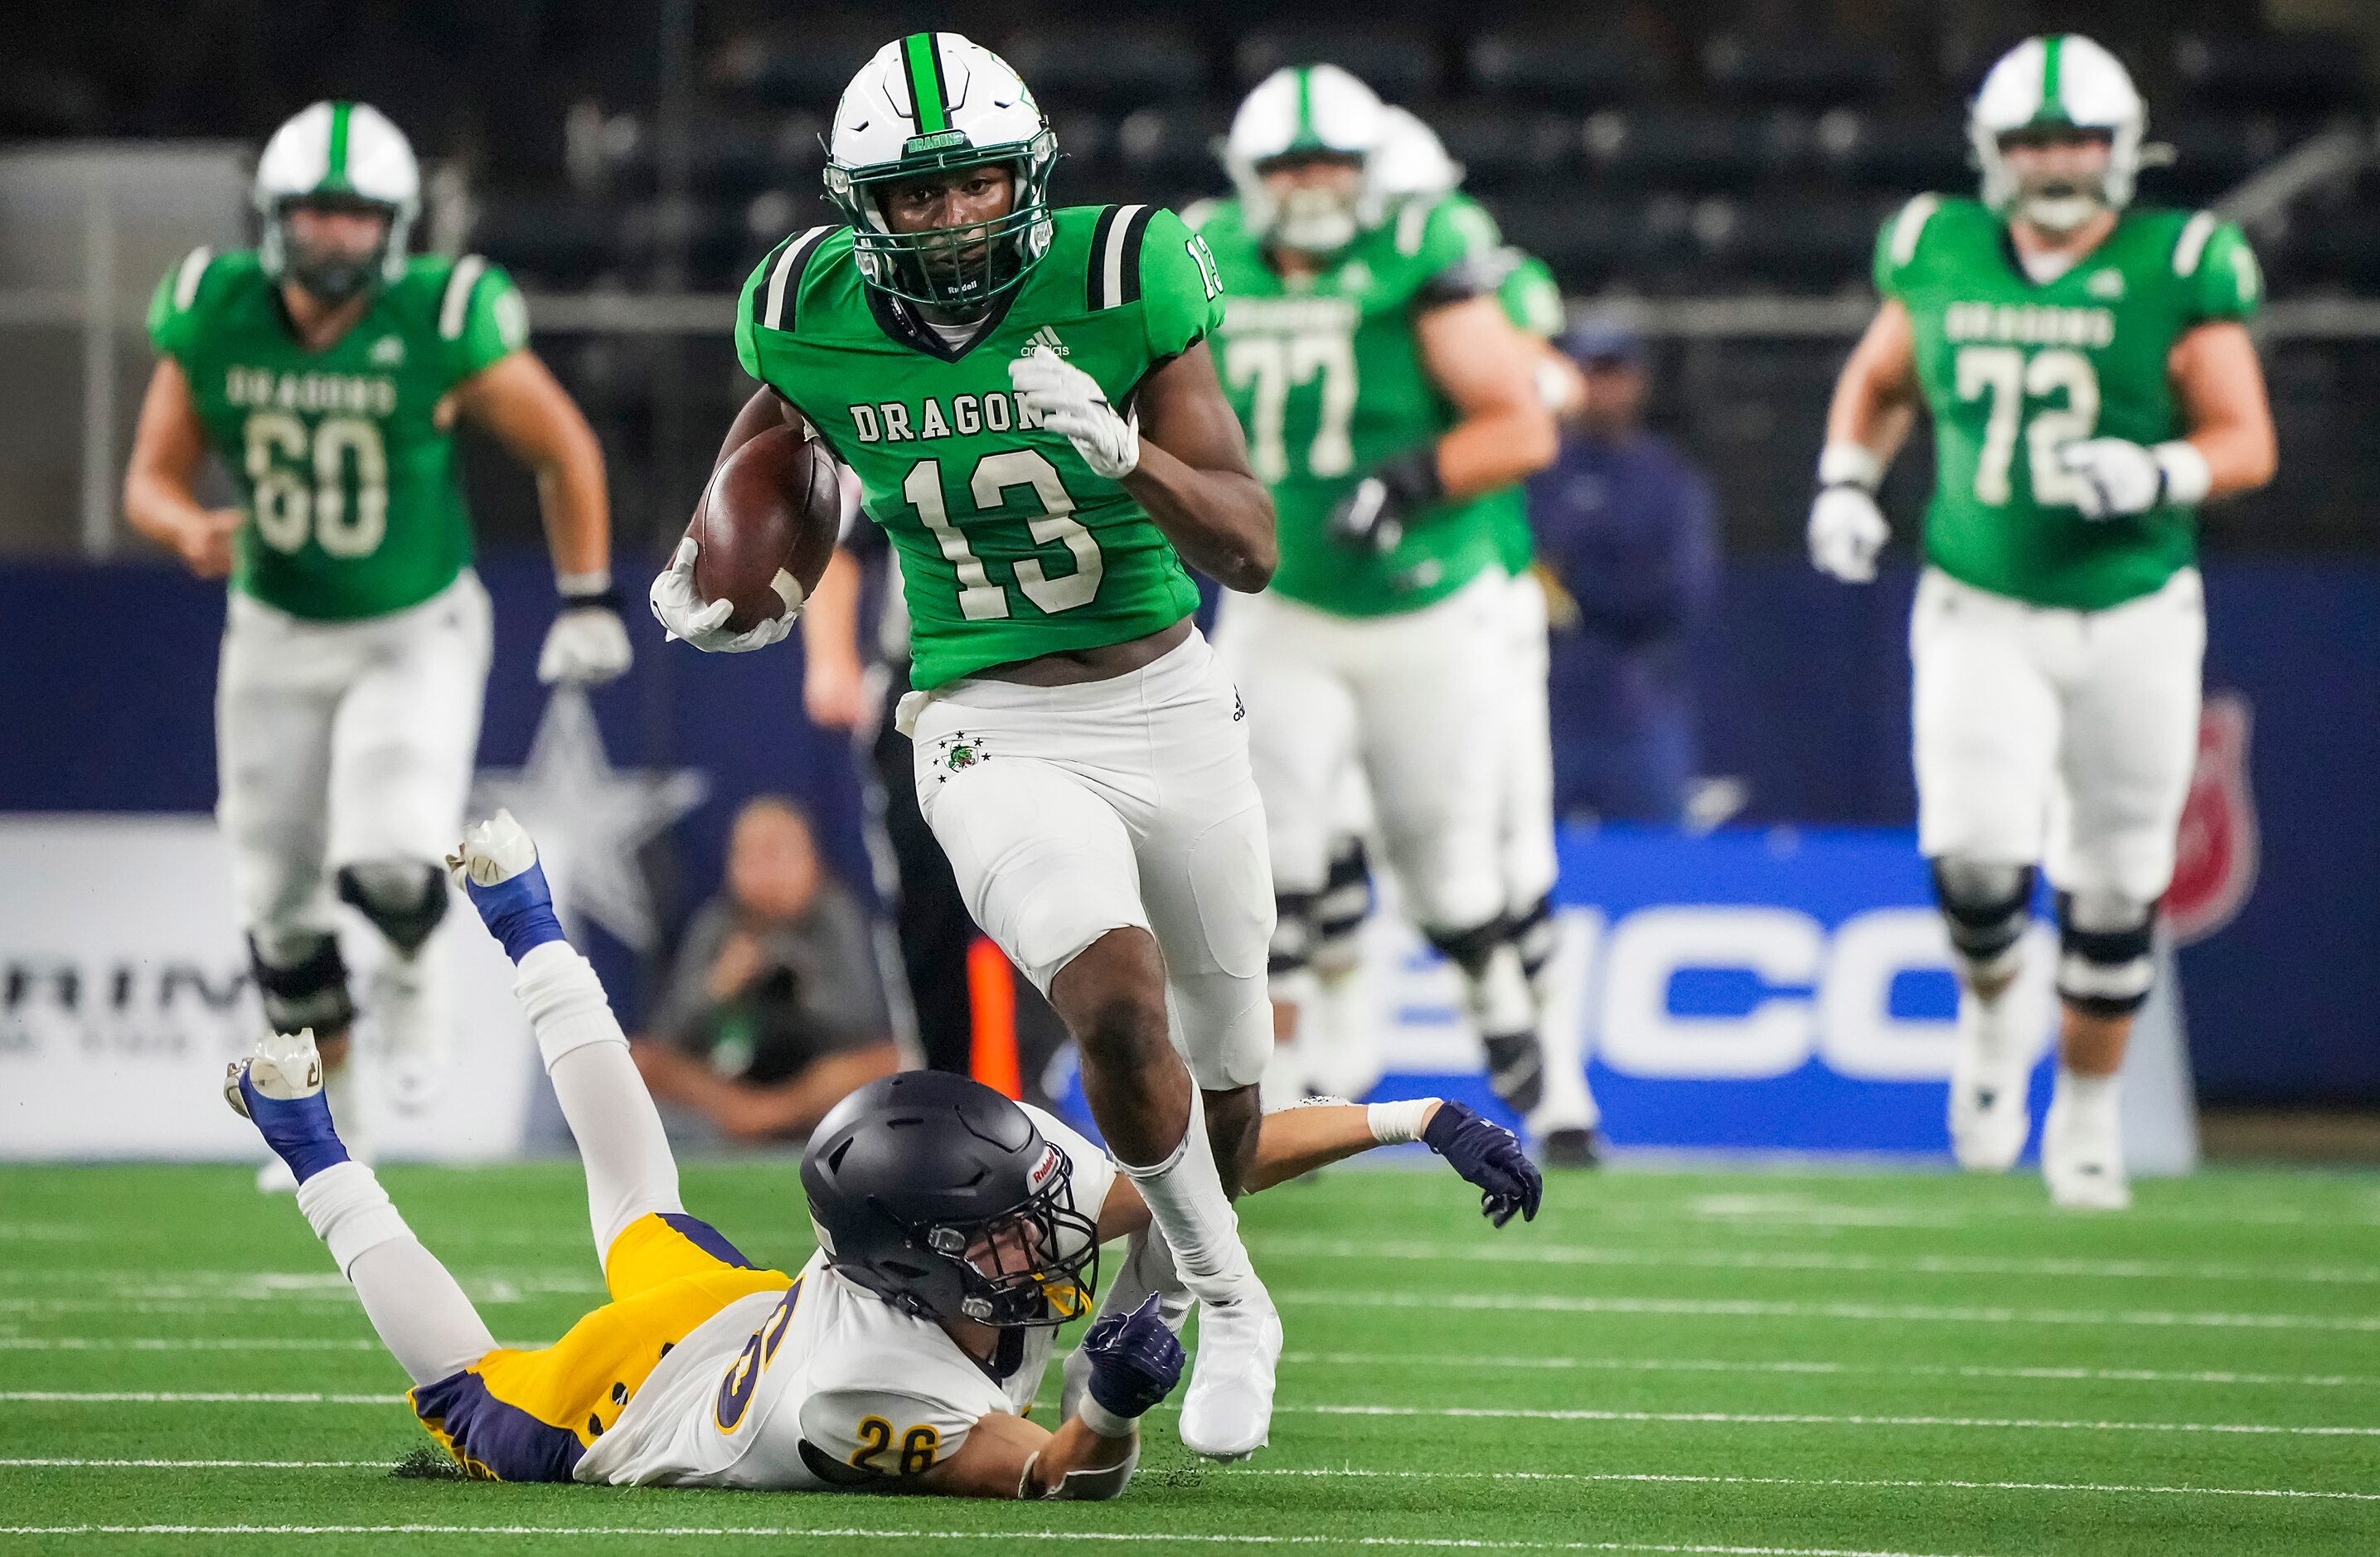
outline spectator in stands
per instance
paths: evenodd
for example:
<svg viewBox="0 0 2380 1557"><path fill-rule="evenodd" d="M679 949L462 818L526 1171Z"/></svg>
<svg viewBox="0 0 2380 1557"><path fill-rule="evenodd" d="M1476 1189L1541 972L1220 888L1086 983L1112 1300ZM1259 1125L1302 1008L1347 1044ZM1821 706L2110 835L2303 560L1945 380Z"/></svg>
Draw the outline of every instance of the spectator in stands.
<svg viewBox="0 0 2380 1557"><path fill-rule="evenodd" d="M697 1110L732 1138L799 1138L852 1089L900 1068L866 912L848 889L822 869L806 817L790 799L765 795L746 803L733 825L723 894L699 910L687 931L650 1036L633 1046L639 1067L655 1097Z"/></svg>
<svg viewBox="0 0 2380 1557"><path fill-rule="evenodd" d="M1616 320L1589 318L1558 342L1583 371L1588 393L1567 413L1559 456L1527 483L1541 567L1552 576L1551 699L1558 814L1577 819L1675 822L1682 817L1698 757L1689 642L1714 588L1718 552L1710 483L1672 444L1642 426L1647 364L1643 338Z"/></svg>

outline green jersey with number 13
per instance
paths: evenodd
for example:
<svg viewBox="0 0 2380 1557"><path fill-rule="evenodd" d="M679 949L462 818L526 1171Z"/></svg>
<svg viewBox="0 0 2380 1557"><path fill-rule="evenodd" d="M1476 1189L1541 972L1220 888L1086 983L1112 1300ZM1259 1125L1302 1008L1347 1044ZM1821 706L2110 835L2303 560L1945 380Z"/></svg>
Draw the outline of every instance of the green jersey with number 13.
<svg viewBox="0 0 2380 1557"><path fill-rule="evenodd" d="M1169 541L1121 484L1093 473L1063 435L1044 430L1013 393L1008 364L1041 347L1092 375L1121 411L1149 372L1202 341L1215 322L1219 286L1203 246L1170 211L1129 205L1059 209L1047 253L957 346L859 276L848 228L819 227L787 239L760 262L742 293L735 335L742 366L796 408L861 482L864 509L895 545L911 623L912 684L922 690L990 666L1127 641L1169 627L1195 610L1198 594Z"/></svg>
<svg viewBox="0 0 2380 1557"><path fill-rule="evenodd" d="M1874 266L1878 290L1906 306L1913 324L1916 373L1936 429L1937 487L1925 519L1927 560L1961 581L2037 605L2098 611L2155 591L2195 556L2193 511L2169 503L2136 516L2088 520L2075 507L2076 479L2060 467L2058 451L2073 442L2111 435L2150 446L2185 434L2168 371L2176 341L2198 323L2249 317L2262 292L2257 264L2240 230L2207 213L2128 210L2107 238L2061 276L2036 285L2021 268L2002 220L1977 201L1926 195L1912 200L1880 232Z"/></svg>
<svg viewBox="0 0 2380 1557"><path fill-rule="evenodd" d="M210 444L227 463L248 520L235 535L232 587L289 614L323 621L378 617L419 603L446 588L470 561L473 537L456 468L451 416L442 424L439 405L457 384L525 344L528 330L525 304L503 271L476 257L413 256L403 276L380 287L357 324L331 347L310 351L293 335L277 286L250 250L218 254L200 248L167 274L155 292L147 323L154 347L180 365Z"/></svg>

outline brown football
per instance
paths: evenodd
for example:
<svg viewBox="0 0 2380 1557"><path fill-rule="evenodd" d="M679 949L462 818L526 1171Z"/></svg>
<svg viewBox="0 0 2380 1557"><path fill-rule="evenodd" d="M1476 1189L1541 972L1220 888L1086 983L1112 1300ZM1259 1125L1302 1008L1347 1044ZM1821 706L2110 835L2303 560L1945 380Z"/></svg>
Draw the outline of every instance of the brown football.
<svg viewBox="0 0 2380 1557"><path fill-rule="evenodd" d="M781 615L813 591L832 558L841 522L841 495L836 465L820 445L806 440L800 429L788 425L770 428L745 444L713 474L686 532L698 543L693 579L705 601L729 600L735 606L727 626L740 633Z"/></svg>

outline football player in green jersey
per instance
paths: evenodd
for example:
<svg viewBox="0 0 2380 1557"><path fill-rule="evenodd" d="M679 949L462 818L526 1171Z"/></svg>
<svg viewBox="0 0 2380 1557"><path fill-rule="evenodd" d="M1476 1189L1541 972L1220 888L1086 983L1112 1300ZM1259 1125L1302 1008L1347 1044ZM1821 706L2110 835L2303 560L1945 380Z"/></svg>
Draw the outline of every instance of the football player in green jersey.
<svg viewBox="0 0 2380 1557"><path fill-rule="evenodd" d="M2155 907L2168 887L2196 746L2204 619L2193 541L2196 505L2264 484L2275 470L2276 443L2258 359L2243 322L2260 299L2259 270L2240 229L2213 215L2131 207L2146 111L2122 65L2086 37L2030 38L1994 66L1972 107L1971 136L1985 173L1982 201L1918 196L1879 235L1875 271L1885 302L1843 371L1834 396L1808 537L1816 566L1850 582L1869 579L1887 527L1872 495L1922 403L1936 425L1937 472L1912 635L1919 833L1961 971L1961 1042L1949 1104L1953 1148L1967 1167L2000 1172L2016 1161L2029 1134L2026 1083L2035 1051L2014 985L2038 863L2056 890L2062 1026L2057 1081L2040 1147L2045 1179L2059 1205L2116 1209L2130 1203L2118 1123L2118 1073L2133 1016L2150 991Z"/></svg>
<svg viewBox="0 0 2380 1557"><path fill-rule="evenodd" d="M229 577L231 589L218 691L219 817L233 853L235 897L269 1022L280 1033L313 1027L335 1073L355 1013L332 917L335 899L354 905L390 943L366 1001L393 1098L419 1107L443 1080L452 1026L431 938L447 905L442 855L459 825L473 763L491 641L487 597L469 568L471 537L453 451L458 416L489 430L537 474L563 600L539 661L542 680L605 681L625 671L631 651L608 580L609 522L601 451L575 405L526 346L526 309L505 274L479 258L408 257L406 239L419 207L419 169L404 134L369 104L320 102L279 128L261 154L253 189L262 239L253 252L193 251L157 287L149 326L160 356L142 408L124 490L128 520L203 578ZM221 456L237 494L235 506L209 509L196 490L210 453Z"/></svg>
<svg viewBox="0 0 2380 1557"><path fill-rule="evenodd" d="M1482 211L1461 199L1409 200L1394 210L1366 172L1386 134L1382 103L1361 81L1331 66L1284 68L1256 87L1236 115L1224 152L1238 196L1213 208L1201 227L1223 278L1222 375L1280 512L1281 566L1267 594L1227 602L1220 635L1249 703L1258 784L1265 797L1281 928L1273 956L1284 1020L1310 997L1310 945L1348 762L1360 761L1403 908L1458 967L1497 1093L1524 1115L1541 1101L1544 1074L1534 1001L1511 932L1499 852L1501 683L1509 678L1503 626L1511 581L1500 557L1500 525L1520 512L1518 481L1554 453L1554 426L1533 384L1536 348L1509 323L1495 298L1500 238Z"/></svg>
<svg viewBox="0 0 2380 1557"><path fill-rule="evenodd" d="M1240 1240L1226 1190L1241 1187L1272 1033L1263 973L1273 913L1263 824L1238 698L1190 619L1197 599L1184 560L1235 590L1261 589L1275 565L1271 504L1254 475L1205 343L1219 311L1213 261L1175 215L1146 205L1052 209L1046 197L1057 144L1029 91L1003 61L956 33L920 31L884 46L846 89L831 130L828 192L848 225L789 237L760 263L743 294L735 333L741 362L763 384L731 428L722 456L771 425L804 425L857 474L865 510L896 546L911 627L913 688L895 717L914 740L919 803L976 919L1049 998L1080 1045L1087 1101L1111 1149L1140 1189L1205 1317L1180 1433L1196 1452L1237 1458L1266 1441L1281 1327ZM652 586L653 611L671 632L708 651L753 650L786 633L783 618L736 635L693 585L691 540Z"/></svg>

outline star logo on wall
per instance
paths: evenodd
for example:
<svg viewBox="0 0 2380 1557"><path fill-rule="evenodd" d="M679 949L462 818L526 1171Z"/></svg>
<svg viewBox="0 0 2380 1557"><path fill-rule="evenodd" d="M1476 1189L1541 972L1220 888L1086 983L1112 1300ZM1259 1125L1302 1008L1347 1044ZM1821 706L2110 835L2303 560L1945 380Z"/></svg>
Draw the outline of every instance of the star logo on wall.
<svg viewBox="0 0 2380 1557"><path fill-rule="evenodd" d="M709 780L697 770L623 770L612 765L587 693L578 687L557 687L547 701L524 764L516 770L482 769L475 782L472 814L477 818L508 807L535 837L562 913L591 921L637 952L651 952L660 943L659 915L638 858L641 849L708 797Z"/></svg>

